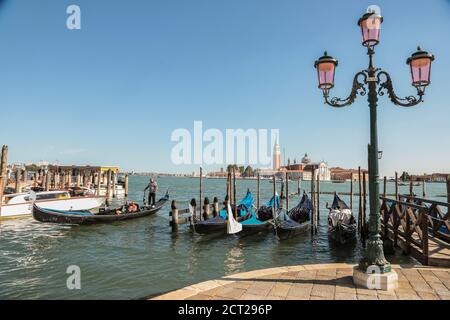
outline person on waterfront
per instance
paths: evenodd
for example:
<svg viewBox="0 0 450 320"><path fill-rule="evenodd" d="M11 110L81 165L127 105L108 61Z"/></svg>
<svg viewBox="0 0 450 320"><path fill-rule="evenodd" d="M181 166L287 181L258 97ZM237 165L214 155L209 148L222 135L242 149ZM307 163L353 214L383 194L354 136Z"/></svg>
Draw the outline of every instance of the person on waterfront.
<svg viewBox="0 0 450 320"><path fill-rule="evenodd" d="M145 189L144 188L144 192L148 190L149 190L148 204L151 206L154 206L156 201L156 191L158 190L158 186L156 182L153 178L151 178L149 183Z"/></svg>

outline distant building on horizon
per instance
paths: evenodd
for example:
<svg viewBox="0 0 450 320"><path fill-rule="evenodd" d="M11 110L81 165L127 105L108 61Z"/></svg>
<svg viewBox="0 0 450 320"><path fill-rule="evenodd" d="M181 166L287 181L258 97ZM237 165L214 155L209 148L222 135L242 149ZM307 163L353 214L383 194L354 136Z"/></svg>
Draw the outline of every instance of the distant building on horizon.
<svg viewBox="0 0 450 320"><path fill-rule="evenodd" d="M346 169L339 167L334 167L330 169L331 175L331 180L336 181L346 181L348 180L359 181L359 173L358 169ZM368 181L368 170L364 169L361 169L361 179L363 179L363 175L365 175L366 181Z"/></svg>
<svg viewBox="0 0 450 320"><path fill-rule="evenodd" d="M277 137L273 150L273 170L276 171L280 170L281 164L281 154L280 147L278 143L278 139Z"/></svg>

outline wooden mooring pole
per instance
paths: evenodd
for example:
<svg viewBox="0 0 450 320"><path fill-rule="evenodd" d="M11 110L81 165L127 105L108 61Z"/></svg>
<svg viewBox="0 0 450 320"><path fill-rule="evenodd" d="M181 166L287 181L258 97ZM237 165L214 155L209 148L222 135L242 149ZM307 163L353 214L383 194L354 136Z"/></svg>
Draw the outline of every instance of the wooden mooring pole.
<svg viewBox="0 0 450 320"><path fill-rule="evenodd" d="M314 173L314 169L312 169L311 182L311 199L312 205L311 224L311 233L313 236L316 232L316 212L315 193L315 185L314 180L315 182Z"/></svg>
<svg viewBox="0 0 450 320"><path fill-rule="evenodd" d="M273 179L273 204L272 208L273 212L273 218L276 218L276 201L277 203L276 198L276 177L274 174Z"/></svg>
<svg viewBox="0 0 450 320"><path fill-rule="evenodd" d="M125 197L128 197L129 191L129 176L127 173L125 176L124 186L125 188Z"/></svg>
<svg viewBox="0 0 450 320"><path fill-rule="evenodd" d="M399 173L395 172L395 198L398 202L399 198L398 180L398 174Z"/></svg>
<svg viewBox="0 0 450 320"><path fill-rule="evenodd" d="M257 178L257 209L261 208L260 207L260 174L258 171Z"/></svg>
<svg viewBox="0 0 450 320"><path fill-rule="evenodd" d="M203 194L202 189L203 191L202 184L203 174L202 167L200 167L199 187L199 201L200 211L201 211L203 207L202 204ZM202 218L202 213L200 212L199 216L199 220L203 219Z"/></svg>
<svg viewBox="0 0 450 320"><path fill-rule="evenodd" d="M117 180L117 173L118 172L114 171L112 173L112 198L116 198L117 188L116 182Z"/></svg>
<svg viewBox="0 0 450 320"><path fill-rule="evenodd" d="M426 179L422 180L422 192L423 190L422 195L424 199L426 196L426 184L425 180Z"/></svg>
<svg viewBox="0 0 450 320"><path fill-rule="evenodd" d="M447 203L449 203L450 204L450 176L447 176L446 182L447 192ZM450 212L450 205L448 207L448 212Z"/></svg>
<svg viewBox="0 0 450 320"><path fill-rule="evenodd" d="M219 212L219 207L218 198L216 197L214 197L213 204L213 217L217 217L217 216Z"/></svg>
<svg viewBox="0 0 450 320"><path fill-rule="evenodd" d="M415 201L413 199L414 195L413 186L413 182L410 178L410 198L411 196L410 201L411 203Z"/></svg>
<svg viewBox="0 0 450 320"><path fill-rule="evenodd" d="M15 191L16 193L20 193L21 189L20 180L21 179L20 174L20 169L16 169L15 174Z"/></svg>
<svg viewBox="0 0 450 320"><path fill-rule="evenodd" d="M319 220L320 222L320 170L317 175L317 202L316 211L317 215L316 228L317 228L318 222ZM317 230L316 229L316 234L317 232Z"/></svg>
<svg viewBox="0 0 450 320"><path fill-rule="evenodd" d="M2 148L0 164L0 213L1 215L1 210L3 199L4 188L6 180L7 157L8 147L5 145L3 145Z"/></svg>
<svg viewBox="0 0 450 320"><path fill-rule="evenodd" d="M351 174L350 185L350 208L353 213L353 173Z"/></svg>
<svg viewBox="0 0 450 320"><path fill-rule="evenodd" d="M111 180L112 172L110 168L108 171L107 181L106 196L106 205L109 206L110 202L111 184Z"/></svg>
<svg viewBox="0 0 450 320"><path fill-rule="evenodd" d="M100 197L101 187L101 183L102 179L101 181L102 172L100 171L98 171L97 176L97 197Z"/></svg>
<svg viewBox="0 0 450 320"><path fill-rule="evenodd" d="M174 200L172 200L171 207L171 218L172 218L171 222L172 232L177 232L178 230L178 210L176 206L176 201Z"/></svg>
<svg viewBox="0 0 450 320"><path fill-rule="evenodd" d="M383 197L386 197L387 191L387 178L388 177L384 176L383 183Z"/></svg>
<svg viewBox="0 0 450 320"><path fill-rule="evenodd" d="M237 212L236 193L236 171L234 167L233 169L233 199L234 205L233 203L234 213L234 217L236 220L238 215Z"/></svg>
<svg viewBox="0 0 450 320"><path fill-rule="evenodd" d="M289 210L289 185L288 174L286 171L286 180L285 178L286 182L286 212L290 211Z"/></svg>
<svg viewBox="0 0 450 320"><path fill-rule="evenodd" d="M203 218L204 220L208 220L210 213L210 202L208 197L205 197L203 207Z"/></svg>

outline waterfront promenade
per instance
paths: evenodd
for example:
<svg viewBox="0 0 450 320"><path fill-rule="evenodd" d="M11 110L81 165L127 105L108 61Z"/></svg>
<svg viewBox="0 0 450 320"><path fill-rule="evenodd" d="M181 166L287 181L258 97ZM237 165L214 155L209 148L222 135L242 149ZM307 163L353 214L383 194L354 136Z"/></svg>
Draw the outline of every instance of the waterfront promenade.
<svg viewBox="0 0 450 320"><path fill-rule="evenodd" d="M351 279L354 265L341 263L305 265L265 269L231 275L215 280L203 282L161 295L153 298L155 300L450 300L450 268L435 268L419 266L391 265L398 275L398 288L392 291L370 290L356 287Z"/></svg>

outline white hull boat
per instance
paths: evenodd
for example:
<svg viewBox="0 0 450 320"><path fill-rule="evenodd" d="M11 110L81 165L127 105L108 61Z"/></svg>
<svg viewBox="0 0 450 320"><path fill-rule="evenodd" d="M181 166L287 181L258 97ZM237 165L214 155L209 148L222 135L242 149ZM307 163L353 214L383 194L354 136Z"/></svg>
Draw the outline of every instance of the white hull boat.
<svg viewBox="0 0 450 320"><path fill-rule="evenodd" d="M99 197L92 195L77 197L71 197L69 193L65 191L50 191L48 192L40 192L36 193L36 199L35 203L40 207L48 209L66 211L89 211L99 208L104 203L105 199L104 197ZM4 197L0 211L0 220L6 219L31 216L33 207L33 204L30 193L23 193L19 194L8 195Z"/></svg>

